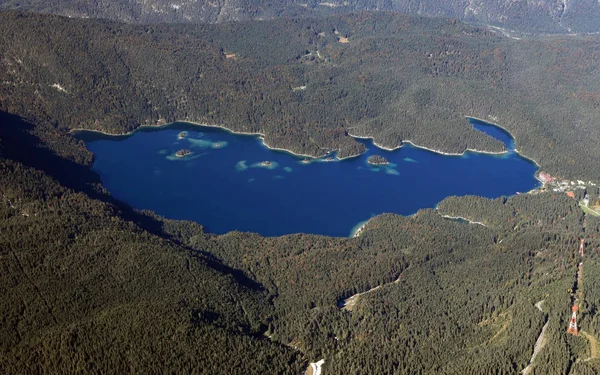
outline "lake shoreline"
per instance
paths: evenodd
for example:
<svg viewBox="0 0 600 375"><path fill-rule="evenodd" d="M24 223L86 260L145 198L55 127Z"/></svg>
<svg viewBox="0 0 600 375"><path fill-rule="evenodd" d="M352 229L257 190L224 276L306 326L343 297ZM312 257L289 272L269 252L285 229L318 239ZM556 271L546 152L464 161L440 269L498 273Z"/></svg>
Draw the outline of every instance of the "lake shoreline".
<svg viewBox="0 0 600 375"><path fill-rule="evenodd" d="M344 157L341 157L341 158L336 155L335 159L336 158L339 161L346 160L359 157L367 153L367 149L365 149L365 150L358 154Z"/></svg>
<svg viewBox="0 0 600 375"><path fill-rule="evenodd" d="M127 137L133 135L138 131L142 131L150 129L160 130L162 128L166 128L177 123L182 123L202 127L217 128L233 134L239 135L256 136L260 139L264 147L271 150L289 153L295 156L313 159L322 158L328 154L319 155L319 156L298 153L288 149L271 146L265 140L266 134L259 132L246 132L233 130L221 125L207 124L189 121L174 121L174 122L158 125L144 125L126 133L111 133L100 130L93 130L81 128L68 130L70 134L75 134L81 132L96 133L111 137ZM358 157L368 152L365 150L359 154L342 157L335 156L336 160L340 161ZM332 151L339 151L338 149Z"/></svg>
<svg viewBox="0 0 600 375"><path fill-rule="evenodd" d="M357 225L355 225L351 231L349 238L355 238L359 237L362 232L364 231L366 226L372 218L369 219L364 221L359 222Z"/></svg>
<svg viewBox="0 0 600 375"><path fill-rule="evenodd" d="M475 149L468 148L461 153L451 153L438 150L430 148L425 146L419 145L410 140L402 140L402 144L407 143L416 148L423 149L434 153L439 154L446 156L464 156L466 152L471 152L475 153L493 155L501 155L510 153L511 151L508 150L499 152L479 150ZM377 143L372 136L359 136L348 133L348 135L354 138L361 139L366 139L371 140L376 147L386 151L394 151L402 148L402 145L396 146L393 148L386 147L381 145Z"/></svg>
<svg viewBox="0 0 600 375"><path fill-rule="evenodd" d="M472 116L466 116L464 117L468 120L473 120L481 122L487 125L495 126L503 131L511 137L513 141L513 143L516 138L507 129L498 124L487 120Z"/></svg>
<svg viewBox="0 0 600 375"><path fill-rule="evenodd" d="M96 133L111 137L127 137L132 135L139 131L150 129L154 129L158 130L172 126L177 123L182 123L201 127L218 128L233 134L240 135L256 136L260 139L262 144L267 148L274 151L280 151L289 153L296 156L301 157L317 159L326 155L316 156L297 153L287 149L274 147L269 145L265 142L265 134L258 132L245 132L233 130L221 125L207 124L200 123L184 120L180 121L176 121L160 125L144 125L126 133L117 133L117 134L99 130L93 130L81 128L73 129L69 130L69 134L75 134L81 132Z"/></svg>
<svg viewBox="0 0 600 375"><path fill-rule="evenodd" d="M257 136L265 147L271 150L286 152L296 156L314 159L320 159L328 154L317 156L306 154L301 154L284 148L280 148L268 145L265 141L265 134L258 132L254 133L250 132L239 132L220 125L214 125L204 124L186 121L178 121L161 125L147 125L141 126L127 133L111 133L100 130L94 130L82 128L73 129L69 130L69 134L84 133L96 133L111 137L127 137L133 135L138 131L142 131L150 129L160 130L160 128L165 128L179 122L202 127L217 128L233 134L240 135ZM461 153L450 153L434 149L414 143L410 140L404 140L401 142L410 144L414 147L430 151L439 154L447 156L463 156L467 152L472 152L484 154L499 155L509 153L510 151L495 152L491 151L485 151L468 148ZM374 137L370 136L360 136L347 133L350 137L358 139L365 139L372 140L374 146L380 149L391 152L400 149L402 145L391 148L381 145L375 142ZM358 157L366 153L366 150L358 154L340 158L336 156L336 159L340 161L353 158Z"/></svg>
<svg viewBox="0 0 600 375"><path fill-rule="evenodd" d="M379 145L370 137L357 137L350 134L359 143L367 147L356 155L337 157L334 151L324 150L326 158L307 155L297 154L289 150L270 146L265 141L264 135L259 132L243 132L231 130L221 125L209 125L185 121L151 126L143 126L124 134L112 134L106 131L81 129L73 129L70 133L81 133L78 138L84 141L97 156L95 164L99 171L100 150L104 150L109 157L104 159L107 170L114 169L120 178L113 181L127 181L129 174L118 172L126 169L133 172L142 170L141 167L130 165L123 161L134 160L138 154L135 148L139 146L138 142L128 139L139 131L138 137L144 140L141 150L150 152L144 159L144 165L150 169L134 181L141 181L146 178L149 182L143 186L159 186L167 180L159 176L170 175L169 180L176 181L182 179L179 183L170 185L183 187L191 185L183 178L188 175L194 175L183 169L177 172L172 171L175 166L168 164L161 164L165 154L169 150L173 151L182 148L183 144L175 139L182 130L188 130L192 138L197 133L199 137L203 131L207 140L217 136L231 142L238 135L249 135L253 137L239 137L233 144L245 145L238 149L245 154L240 156L236 155L232 156L218 156L214 153L214 161L208 155L201 162L196 162L200 169L202 165L212 166L201 170L206 172L216 173L213 177L206 177L205 181L219 181L222 176L227 174L230 169L224 169L225 172L214 172L218 169L213 167L223 160L227 160L227 164L222 167L228 168L248 156L247 152L257 153L257 160L285 160L281 166L287 172L291 172L294 164L301 162L318 161L322 162L354 159L346 163L335 163L335 167L324 169L318 166L312 168L301 168L293 174L286 174L278 172L268 175L263 172L248 172L243 176L232 172L233 175L242 177L231 177L227 182L237 181L235 186L243 187L252 182L243 192L248 195L242 202L260 202L271 201L271 197L278 197L279 192L284 191L284 187L290 192L296 192L298 188L297 195L315 196L321 193L325 187L337 186L337 181L361 182L355 186L362 193L358 196L369 196L374 191L381 192L381 197L379 204L363 204L348 210L347 200L341 199L342 203L333 200L329 205L334 208L336 212L344 212L344 220L339 221L341 225L330 225L323 220L316 220L310 225L299 224L294 226L274 224L272 228L263 229L244 224L252 221L250 220L242 221L243 215L234 210L237 214L222 218L221 222L212 220L212 216L199 214L203 210L194 210L195 214L191 220L208 225L214 222L215 227L210 231L218 235L233 230L260 233L264 236L278 236L303 232L308 233L352 238L362 236L369 221L359 221L361 217L365 218L373 217L384 212L390 212L398 215L415 214L419 209L430 206L444 199L447 195L442 194L437 198L437 190L428 187L436 184L427 184L419 190L413 191L402 182L398 182L404 196L409 197L423 197L426 206L419 206L420 202L415 202L410 198L406 202L397 199L397 191L389 187L398 181L388 181L384 176L389 173L369 174L364 174L373 170L365 168L366 157L360 155L382 154L375 149L380 148L390 152L405 146L404 144L391 148ZM529 190L531 186L538 187L540 182L534 169L535 163L528 163L517 155L512 155L508 157L495 157L491 156L481 157L447 158L444 163L448 162L447 167L438 171L436 167L446 155L460 156L466 154L450 154L426 147L416 145L410 141L404 141L411 146L406 146L404 151L388 154L390 162L399 163L406 160L405 155L413 156L421 162L426 163L423 167L415 167L407 164L403 172L407 180L419 181L423 184L433 178L446 178L457 183L452 191L453 195L463 195L465 188L469 194L482 195L482 193L473 192L468 186L476 186L482 191L484 196L490 195L494 198L497 194L506 195L512 195L516 190L523 191L522 183ZM165 203L161 200L138 203L133 203L139 198L136 194L129 198L124 197L130 192L129 186L136 183L132 182L120 190L124 196L119 198L135 207L152 210L163 216L180 220L179 211L186 211ZM506 184L490 184L486 178L487 174L473 174L469 168L465 169L460 165L481 165L487 163L499 166L489 173L494 177L488 180L492 181L507 171L505 165L518 170L529 171L520 179L516 180L512 169L505 180ZM216 182L209 184L201 184L206 193L202 196L221 196L223 191L212 189L218 184ZM111 143L117 141L129 146L122 148L122 154L130 156L115 158L116 146ZM293 181L294 177L298 181L314 181L303 189L299 189L301 183L293 184L284 181ZM297 206L298 218L311 216L303 213L307 205ZM189 199L190 202L203 202L195 196ZM149 146L155 143L157 152L152 153ZM505 151L500 153L480 152L484 154L505 154L513 151ZM339 173L341 178L333 178L331 173ZM283 151L278 155L269 154L271 151ZM253 191L259 192L260 199L255 198L256 194L252 195ZM100 141L95 148L90 145L97 140ZM282 194L283 200L287 202L289 198ZM347 179L348 172L352 174L352 179ZM186 168L192 165L188 163L180 168ZM503 185L516 187L503 189ZM315 176L314 171L324 174ZM353 225L350 232L347 231L348 227ZM502 138L506 144L506 138L503 134ZM160 194L169 189L164 188ZM179 194L179 190L173 189L177 194ZM219 128L213 131L208 128ZM370 139L368 142L359 139ZM373 182L382 179L381 183ZM114 168L114 165L119 165L119 168ZM343 187L338 189L340 191L344 191ZM252 203L248 207L254 207ZM246 214L253 210L247 210ZM253 208L254 212L259 209ZM367 172L356 172L360 170ZM94 134L98 134L97 138Z"/></svg>
<svg viewBox="0 0 600 375"><path fill-rule="evenodd" d="M538 168L539 169L541 169L541 165L537 163L538 162L534 159L530 157L525 155L519 151L515 144L516 138L512 133L502 126L496 123L491 122L483 119L471 116L464 116L468 119L471 119L490 125L497 127L506 133L512 138L514 147L513 151L517 153L522 157L530 161L535 164ZM536 177L537 179L537 175L536 173Z"/></svg>
<svg viewBox="0 0 600 375"><path fill-rule="evenodd" d="M298 153L288 149L271 146L265 142L266 134L259 132L246 132L233 130L223 125L207 124L184 120L158 125L144 125L135 129L130 132L114 134L99 130L92 130L80 128L76 129L72 129L68 132L72 134L80 132L85 132L98 133L106 136L123 137L130 136L139 130L152 129L158 129L180 123L188 124L203 127L218 128L233 134L253 136L258 136L264 146L271 150L285 152L300 157L315 159L320 159L328 154L324 154L318 156ZM362 136L354 135L348 132L348 136L358 139L370 139L374 146L386 151L394 151L400 149L405 142L414 147L447 156L463 156L468 152L492 155L503 155L511 152L515 152L526 159L534 163L538 168L542 168L534 159L520 153L516 147L512 150L507 150L499 152L474 149L468 148L464 151L460 153L451 153L438 150L417 144L410 140L402 140L402 144L392 148L381 145L375 141L373 136ZM495 126L510 135L514 142L515 138L508 130L497 124L472 116L464 116L467 120L471 119ZM358 157L366 153L366 150L359 154L347 156L342 158L334 157L339 161Z"/></svg>
<svg viewBox="0 0 600 375"><path fill-rule="evenodd" d="M402 143L408 143L414 147L427 150L439 154L447 156L463 156L468 152L492 155L502 155L514 152L536 165L541 170L541 165L534 159L521 153L515 145L514 149L499 152L480 150L468 148L461 153L451 153L438 150L417 144L410 140L402 140ZM348 135L354 138L363 139L370 139L376 147L386 151L394 151L403 147L401 145L390 148L379 144L375 141L373 136L360 136L351 134L348 131ZM485 124L497 127L509 135L512 139L514 145L516 138L505 128L495 123L473 116L464 116L468 120L475 120ZM537 172L536 177L537 179Z"/></svg>

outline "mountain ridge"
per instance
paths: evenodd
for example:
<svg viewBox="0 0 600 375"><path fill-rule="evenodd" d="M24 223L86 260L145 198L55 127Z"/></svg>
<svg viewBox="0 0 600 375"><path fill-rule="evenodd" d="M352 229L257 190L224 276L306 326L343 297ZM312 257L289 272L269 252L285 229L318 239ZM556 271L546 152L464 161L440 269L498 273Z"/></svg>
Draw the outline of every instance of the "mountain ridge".
<svg viewBox="0 0 600 375"><path fill-rule="evenodd" d="M430 17L449 17L466 22L491 25L527 33L591 33L600 32L600 27L595 21L600 14L600 4L590 0L579 1L545 0L534 2L519 1L515 2L504 2L496 0L455 0L449 1L427 0L391 0L387 1L373 0L263 0L259 1L241 0L194 1L188 0L129 0L125 1L107 0L90 3L73 0L63 1L23 0L0 0L0 9L17 9L82 18L104 18L134 23L154 23L158 22L177 23L213 23L250 20L263 20L281 17L315 17L359 11L390 11Z"/></svg>

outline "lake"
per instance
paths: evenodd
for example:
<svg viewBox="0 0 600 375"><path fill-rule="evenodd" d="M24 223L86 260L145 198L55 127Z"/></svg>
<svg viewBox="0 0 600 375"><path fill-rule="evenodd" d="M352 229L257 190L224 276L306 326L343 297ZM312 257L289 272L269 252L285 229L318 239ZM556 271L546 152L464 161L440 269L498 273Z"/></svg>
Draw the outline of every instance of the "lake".
<svg viewBox="0 0 600 375"><path fill-rule="evenodd" d="M94 169L100 176L104 185L114 197L138 209L149 209L167 218L197 221L204 226L206 231L219 234L235 230L256 232L268 237L300 232L336 236L349 236L360 223L380 213L412 214L422 208L431 208L447 196L478 195L491 198L528 191L540 185L534 177L537 166L514 151L513 141L509 134L497 127L471 119L475 127L505 142L510 151L500 156L469 152L461 156L447 156L406 144L394 151L387 151L374 146L371 140L358 139L367 146L367 152L359 157L330 162L318 159L306 164L304 158L282 151L274 151L265 147L258 136L234 134L217 128L181 123L175 123L158 129L143 128L128 136L108 136L90 132L78 133L95 155ZM367 163L367 157L380 154L391 163L384 166L374 166ZM190 150L190 154L183 157L176 156L176 152L183 149ZM185 138L179 139L180 132L186 132Z"/></svg>

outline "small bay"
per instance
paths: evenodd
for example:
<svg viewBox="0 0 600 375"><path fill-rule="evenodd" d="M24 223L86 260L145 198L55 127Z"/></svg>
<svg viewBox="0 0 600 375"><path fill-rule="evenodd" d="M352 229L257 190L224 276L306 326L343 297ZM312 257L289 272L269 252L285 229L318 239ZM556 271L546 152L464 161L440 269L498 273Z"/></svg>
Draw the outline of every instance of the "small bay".
<svg viewBox="0 0 600 375"><path fill-rule="evenodd" d="M95 155L94 169L113 196L137 209L148 209L170 219L192 220L204 225L207 231L220 234L235 230L256 232L266 236L275 236L293 233L308 233L347 237L357 224L381 213L414 214L418 209L432 207L447 196L472 194L492 198L528 191L539 185L535 177L536 165L515 152L510 135L496 127L475 121L475 128L496 137L507 143L508 153L497 155L469 152L459 156L447 156L407 144L394 151L386 151L375 146L371 140L358 140L366 145L367 152L357 157L339 161L328 161L324 158L307 160L283 151L274 151L265 147L258 136L234 134L221 129L183 123L175 123L158 129L143 128L128 136L108 136L91 132L79 132L80 136ZM384 156L390 164L377 166L368 164L367 159L373 155ZM182 157L175 155L180 149L190 153Z"/></svg>

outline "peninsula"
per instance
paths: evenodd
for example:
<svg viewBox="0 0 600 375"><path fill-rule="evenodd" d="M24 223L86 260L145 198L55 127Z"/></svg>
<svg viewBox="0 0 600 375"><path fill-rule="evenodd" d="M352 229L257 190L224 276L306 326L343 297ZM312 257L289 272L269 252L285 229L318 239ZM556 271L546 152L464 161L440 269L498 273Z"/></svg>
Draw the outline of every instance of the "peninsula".
<svg viewBox="0 0 600 375"><path fill-rule="evenodd" d="M484 373L593 374L598 372L600 284L600 220L594 207L600 200L600 126L600 72L596 69L600 38L596 35L536 35L517 40L499 26L468 25L457 19L414 17L396 13L364 12L374 0L296 2L281 14L271 6L283 0L221 0L216 8L205 2L197 2L223 23L212 25L161 24L161 17L195 18L189 1L148 0L145 24L133 25L91 18L103 16L77 1L0 1L0 7L20 8L0 13L0 254L2 297L0 301L0 374L122 373L301 374L309 367L313 374L477 374ZM537 1L567 32L579 14L596 26L600 6L591 1L556 7L553 0ZM136 0L103 0L101 6L136 20ZM246 4L252 17L267 14L286 16L276 20L228 22ZM489 17L485 6L454 2L465 18ZM127 136L75 138L68 131L80 128ZM423 0L423 13L447 14L443 0ZM465 116L489 119L508 133L469 124ZM47 11L73 3L58 15L24 13L28 3ZM232 134L180 124L165 125L177 120L228 128ZM507 3L528 26L544 27L512 4ZM368 164L369 155L384 155L390 165L380 167ZM294 16L331 10L331 17L303 19ZM352 300L352 309L337 309L338 301ZM359 222L356 238L348 238L348 230ZM339 14L345 6L357 12Z"/></svg>

